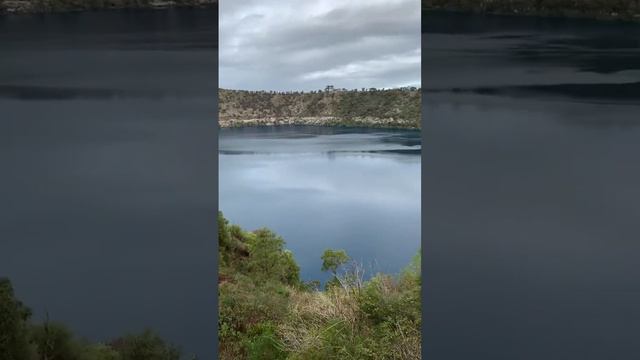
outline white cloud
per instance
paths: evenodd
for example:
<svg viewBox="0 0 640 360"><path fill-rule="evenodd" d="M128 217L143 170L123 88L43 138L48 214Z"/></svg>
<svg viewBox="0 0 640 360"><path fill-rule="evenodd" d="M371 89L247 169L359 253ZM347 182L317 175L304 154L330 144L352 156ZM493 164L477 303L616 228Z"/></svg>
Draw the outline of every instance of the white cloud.
<svg viewBox="0 0 640 360"><path fill-rule="evenodd" d="M359 0L355 1L329 0L315 1L283 0L247 1L221 1L220 6L220 86L224 88L291 90L298 89L306 90L323 88L330 79L335 86L348 88L371 87L392 87L398 84L420 84L420 3L416 0Z"/></svg>

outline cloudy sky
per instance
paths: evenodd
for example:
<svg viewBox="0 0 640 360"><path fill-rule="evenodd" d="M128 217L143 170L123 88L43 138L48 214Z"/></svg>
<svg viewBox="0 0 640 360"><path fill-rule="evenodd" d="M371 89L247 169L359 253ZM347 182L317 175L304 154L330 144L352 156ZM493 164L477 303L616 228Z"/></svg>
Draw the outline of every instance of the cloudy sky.
<svg viewBox="0 0 640 360"><path fill-rule="evenodd" d="M221 0L220 4L219 83L221 88L257 90L314 90L322 88L329 84L342 88L420 86L420 0L412 0Z"/></svg>

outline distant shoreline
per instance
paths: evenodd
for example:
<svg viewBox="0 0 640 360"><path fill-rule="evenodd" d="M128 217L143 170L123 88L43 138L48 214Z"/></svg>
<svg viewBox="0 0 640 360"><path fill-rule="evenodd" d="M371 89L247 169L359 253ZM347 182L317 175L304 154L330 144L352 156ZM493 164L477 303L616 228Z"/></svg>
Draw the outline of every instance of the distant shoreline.
<svg viewBox="0 0 640 360"><path fill-rule="evenodd" d="M416 87L409 87L389 89L364 88L360 89L335 89L330 85L324 90L304 91L256 91L219 89L219 124L220 128L267 126L286 126L291 125L314 126L384 128L409 129L421 129L421 90Z"/></svg>
<svg viewBox="0 0 640 360"><path fill-rule="evenodd" d="M220 128L234 128L257 127L299 126L337 127L369 128L390 129L415 130L420 130L420 127L391 119L381 119L377 118L367 119L344 119L333 117L304 117L298 118L292 117L290 118L264 118L237 120L219 120L219 124Z"/></svg>
<svg viewBox="0 0 640 360"><path fill-rule="evenodd" d="M564 1L553 0L438 0L422 0L422 11L438 10L458 12L469 12L485 14L530 16L541 17L554 17L601 20L615 20L640 22L640 3L633 0L627 0L620 2L606 4L602 1L585 0L578 6L573 4L567 5Z"/></svg>
<svg viewBox="0 0 640 360"><path fill-rule="evenodd" d="M127 10L157 9L159 10L173 8L209 8L217 6L219 0L181 0L167 1L145 0L141 1L121 0L104 1L92 0L83 1L79 4L70 4L56 0L0 0L0 15L24 15L37 14L60 13L68 13L92 11Z"/></svg>

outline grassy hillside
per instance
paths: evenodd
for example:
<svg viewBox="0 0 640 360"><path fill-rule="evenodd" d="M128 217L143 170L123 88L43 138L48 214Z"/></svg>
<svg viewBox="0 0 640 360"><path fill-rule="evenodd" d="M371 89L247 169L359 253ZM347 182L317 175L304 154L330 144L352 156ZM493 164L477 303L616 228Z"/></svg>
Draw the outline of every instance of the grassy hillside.
<svg viewBox="0 0 640 360"><path fill-rule="evenodd" d="M219 116L221 126L263 125L272 125L292 123L297 124L326 125L354 125L420 128L420 111L421 99L419 89L406 89L331 91L293 92L286 93L280 92L231 90L219 89Z"/></svg>
<svg viewBox="0 0 640 360"><path fill-rule="evenodd" d="M200 6L212 4L217 4L217 0L0 0L0 13L32 13L55 12L76 11L106 9L141 8L149 8L175 6Z"/></svg>
<svg viewBox="0 0 640 360"><path fill-rule="evenodd" d="M230 223L219 213L219 337L220 359L303 359L307 360L354 359L421 359L420 257L416 258L399 277L380 274L365 282L357 264L352 263L345 252L328 250L322 256L324 269L332 274L332 279L321 291L317 282L302 282L299 276L299 268L290 252L284 249L284 240L266 228L250 232Z"/></svg>
<svg viewBox="0 0 640 360"><path fill-rule="evenodd" d="M422 0L422 9L437 9L458 10L505 14L519 14L549 16L576 17L583 17L609 19L619 19L640 21L640 0Z"/></svg>

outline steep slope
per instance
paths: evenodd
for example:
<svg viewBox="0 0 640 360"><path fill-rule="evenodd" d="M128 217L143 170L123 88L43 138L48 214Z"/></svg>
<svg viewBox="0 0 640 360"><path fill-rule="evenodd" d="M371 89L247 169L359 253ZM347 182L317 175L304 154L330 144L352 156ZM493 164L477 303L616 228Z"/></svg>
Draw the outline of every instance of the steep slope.
<svg viewBox="0 0 640 360"><path fill-rule="evenodd" d="M297 92L275 92L219 89L219 121L221 127L268 125L293 125L350 126L420 128L420 107L421 101L420 90L415 88L404 88L384 90L356 90Z"/></svg>

